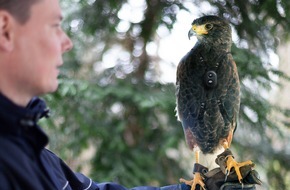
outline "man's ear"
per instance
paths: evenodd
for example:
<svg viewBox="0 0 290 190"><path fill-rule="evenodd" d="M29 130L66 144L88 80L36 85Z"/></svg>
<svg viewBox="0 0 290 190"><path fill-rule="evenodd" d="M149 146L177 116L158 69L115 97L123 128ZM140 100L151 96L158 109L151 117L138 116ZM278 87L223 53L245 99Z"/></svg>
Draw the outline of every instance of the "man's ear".
<svg viewBox="0 0 290 190"><path fill-rule="evenodd" d="M5 51L11 51L13 48L13 25L14 19L12 16L12 15L5 11L0 11L0 50Z"/></svg>

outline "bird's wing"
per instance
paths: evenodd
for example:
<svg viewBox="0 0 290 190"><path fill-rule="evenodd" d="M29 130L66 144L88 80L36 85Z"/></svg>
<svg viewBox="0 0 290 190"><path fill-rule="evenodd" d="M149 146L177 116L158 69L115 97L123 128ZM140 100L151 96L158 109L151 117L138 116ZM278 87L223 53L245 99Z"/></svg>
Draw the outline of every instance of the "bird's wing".
<svg viewBox="0 0 290 190"><path fill-rule="evenodd" d="M192 50L186 55L185 55L178 65L176 79L176 104L177 118L181 121L185 135L187 143L191 149L195 146L196 140L192 132L193 128L195 128L201 120L198 118L200 111L203 99L204 99L204 93L202 85L201 75L201 71L205 69L201 67L198 69L199 65L194 63L196 59L191 55L195 54L192 52L196 50Z"/></svg>
<svg viewBox="0 0 290 190"><path fill-rule="evenodd" d="M231 125L231 128L235 130L237 126L237 119L239 111L240 105L240 85L238 73L237 69L236 64L233 59L231 54L228 54L226 61L228 63L223 65L221 69L224 71L220 73L224 75L220 77L224 78L223 81L224 82L220 85L224 85L224 87L220 87L218 90L219 95L220 99L220 112L222 113L225 124L226 125Z"/></svg>

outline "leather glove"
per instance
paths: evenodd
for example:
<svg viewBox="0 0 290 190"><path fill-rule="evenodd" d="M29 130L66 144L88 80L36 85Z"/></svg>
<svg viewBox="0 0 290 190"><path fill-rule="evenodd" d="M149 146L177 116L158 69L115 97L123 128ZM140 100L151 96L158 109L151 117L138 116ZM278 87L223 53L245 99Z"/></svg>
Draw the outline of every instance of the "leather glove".
<svg viewBox="0 0 290 190"><path fill-rule="evenodd" d="M256 184L261 185L261 182L259 178L258 172L252 169L255 165L247 165L240 168L240 171L243 178L243 184L240 184L237 176L235 171L231 171L227 177L225 173L226 165L226 159L228 155L232 155L232 153L228 148L226 151L221 154L217 156L216 163L221 167L213 169L205 174L205 183L208 190L228 190L232 189L237 190L252 190L256 189L255 186Z"/></svg>

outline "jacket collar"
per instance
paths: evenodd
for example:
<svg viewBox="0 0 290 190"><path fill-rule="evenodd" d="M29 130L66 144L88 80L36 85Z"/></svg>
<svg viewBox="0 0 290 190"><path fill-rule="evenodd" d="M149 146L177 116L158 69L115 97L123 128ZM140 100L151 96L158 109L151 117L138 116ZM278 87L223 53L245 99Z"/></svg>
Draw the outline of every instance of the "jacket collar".
<svg viewBox="0 0 290 190"><path fill-rule="evenodd" d="M44 101L39 98L33 98L27 106L28 107L21 107L15 104L10 100L4 96L0 92L0 135L11 135L21 137L23 137L31 143L33 147L40 150L45 147L48 142L48 137L41 129L37 124L38 120L43 117L48 117L49 110L48 110Z"/></svg>

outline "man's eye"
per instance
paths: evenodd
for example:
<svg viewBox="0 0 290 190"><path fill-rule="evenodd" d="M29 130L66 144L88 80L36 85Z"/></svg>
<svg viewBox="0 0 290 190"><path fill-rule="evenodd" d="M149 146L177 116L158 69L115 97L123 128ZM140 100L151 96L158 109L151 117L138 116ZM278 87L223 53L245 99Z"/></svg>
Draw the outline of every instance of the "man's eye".
<svg viewBox="0 0 290 190"><path fill-rule="evenodd" d="M52 25L55 27L61 27L61 24L60 23L56 23Z"/></svg>
<svg viewBox="0 0 290 190"><path fill-rule="evenodd" d="M213 27L213 25L211 24L206 24L205 27L207 30L211 30Z"/></svg>

